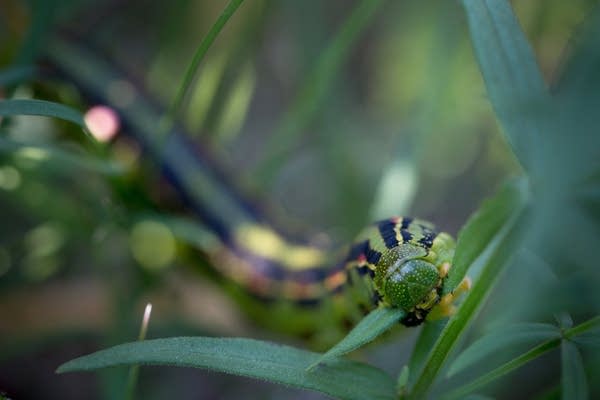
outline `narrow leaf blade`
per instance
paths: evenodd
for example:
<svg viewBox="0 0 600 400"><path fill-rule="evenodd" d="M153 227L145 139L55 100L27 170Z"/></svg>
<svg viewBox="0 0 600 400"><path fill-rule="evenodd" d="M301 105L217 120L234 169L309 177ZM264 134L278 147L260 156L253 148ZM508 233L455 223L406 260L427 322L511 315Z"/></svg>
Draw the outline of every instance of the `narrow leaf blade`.
<svg viewBox="0 0 600 400"><path fill-rule="evenodd" d="M38 162L55 167L66 169L70 169L74 167L88 170L110 176L116 176L121 175L125 172L126 168L117 162L106 160L100 158L82 155L55 146L15 141L0 136L0 153L11 153L26 157L29 154L33 154Z"/></svg>
<svg viewBox="0 0 600 400"><path fill-rule="evenodd" d="M552 339L554 340L547 341L535 347L510 361L491 371L479 377L473 381L450 392L444 396L444 399L462 399L468 394L484 386L493 381L498 379L546 353L558 347L561 341L560 339Z"/></svg>
<svg viewBox="0 0 600 400"><path fill-rule="evenodd" d="M30 65L25 65L21 66L15 66L8 68L0 69L0 87L5 87L17 84L29 79L34 76L35 72L35 68Z"/></svg>
<svg viewBox="0 0 600 400"><path fill-rule="evenodd" d="M399 322L399 320L403 318L405 314L401 309L393 308L380 307L371 312L364 318L337 344L320 357L316 362L310 365L309 369L314 369L317 365L341 356L359 348L370 342Z"/></svg>
<svg viewBox="0 0 600 400"><path fill-rule="evenodd" d="M145 365L164 365L201 368L265 380L290 386L318 391L343 399L394 399L395 384L392 378L379 369L361 363L340 359L336 360L316 373L307 372L306 367L319 359L319 354L276 344L248 339L231 338L183 337L141 341L123 344L72 360L60 366L56 372L89 371L113 366L138 364Z"/></svg>
<svg viewBox="0 0 600 400"><path fill-rule="evenodd" d="M563 340L561 347L562 375L562 400L584 400L589 398L586 375L581 356L579 351L574 343L568 340Z"/></svg>
<svg viewBox="0 0 600 400"><path fill-rule="evenodd" d="M522 183L515 181L508 184L498 193L493 197L485 201L482 205L469 219L466 224L461 230L458 237L456 251L451 269L444 285L444 295L454 290L464 277L469 268L477 258L481 255L492 239L500 231L522 197L518 186Z"/></svg>
<svg viewBox="0 0 600 400"><path fill-rule="evenodd" d="M504 129L505 134L517 157L526 170L530 170L534 160L533 152L540 141L547 125L544 113L549 98L547 88L539 69L533 52L516 19L509 3L504 0L462 0L467 16L473 45L492 105Z"/></svg>
<svg viewBox="0 0 600 400"><path fill-rule="evenodd" d="M522 238L528 221L525 217L525 211L528 204L529 195L524 182L515 187L519 194L518 199L512 206L510 216L505 222L501 230L492 238L483 252L481 272L467 296L455 315L448 322L427 357L422 370L416 380L410 396L417 398L425 397L430 388L461 334L476 314L485 301L497 278L510 260L512 254L515 254L520 247Z"/></svg>
<svg viewBox="0 0 600 400"><path fill-rule="evenodd" d="M70 107L57 103L42 100L26 99L13 99L9 100L4 100L0 101L0 116L32 115L41 116L52 117L72 122L86 129L86 126L82 114L78 111Z"/></svg>
<svg viewBox="0 0 600 400"><path fill-rule="evenodd" d="M452 376L479 361L496 352L511 348L521 344L540 342L559 337L560 333L557 327L549 324L535 323L523 323L516 324L492 331L475 342L458 356L449 369L448 376Z"/></svg>

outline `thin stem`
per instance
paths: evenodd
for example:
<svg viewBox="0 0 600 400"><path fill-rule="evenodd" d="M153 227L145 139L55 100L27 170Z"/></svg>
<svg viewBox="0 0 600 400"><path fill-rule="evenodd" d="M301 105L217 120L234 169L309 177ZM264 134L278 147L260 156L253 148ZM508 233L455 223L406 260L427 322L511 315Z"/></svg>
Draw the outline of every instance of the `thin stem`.
<svg viewBox="0 0 600 400"><path fill-rule="evenodd" d="M128 381L125 399L129 400L133 400L139 374L139 365L135 364L130 367L129 372ZM142 341L145 339L147 332L150 317L152 308L152 304L148 303L145 309L138 337L138 341Z"/></svg>

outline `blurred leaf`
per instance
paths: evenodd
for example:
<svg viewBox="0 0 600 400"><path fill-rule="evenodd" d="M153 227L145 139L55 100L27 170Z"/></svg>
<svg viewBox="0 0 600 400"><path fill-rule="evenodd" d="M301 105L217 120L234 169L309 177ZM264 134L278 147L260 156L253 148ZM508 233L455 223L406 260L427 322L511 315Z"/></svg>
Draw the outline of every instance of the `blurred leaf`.
<svg viewBox="0 0 600 400"><path fill-rule="evenodd" d="M581 356L575 344L568 340L563 340L561 345L562 379L562 400L584 400L589 398L586 375Z"/></svg>
<svg viewBox="0 0 600 400"><path fill-rule="evenodd" d="M50 163L61 164L66 167L75 167L85 169L103 174L114 176L123 174L126 170L123 166L113 161L104 160L84 155L79 155L72 152L63 150L57 147L53 146L31 143L17 142L0 136L0 152L4 152L15 153L16 155L25 157L30 156L40 163Z"/></svg>
<svg viewBox="0 0 600 400"><path fill-rule="evenodd" d="M520 344L535 342L539 342L550 339L560 337L560 330L555 326L550 324L534 323L521 323L497 329L480 338L458 356L449 369L447 375L452 376L475 363L489 356L494 353L509 349Z"/></svg>
<svg viewBox="0 0 600 400"><path fill-rule="evenodd" d="M313 364L309 368L311 370L321 364L350 352L359 348L370 342L399 322L405 315L404 311L397 308L379 307L371 312L364 318L338 343L324 354Z"/></svg>
<svg viewBox="0 0 600 400"><path fill-rule="evenodd" d="M31 6L32 18L27 35L18 53L16 63L20 65L28 65L34 62L41 48L43 48L44 42L48 36L48 33L51 29L59 2L56 0L33 0Z"/></svg>
<svg viewBox="0 0 600 400"><path fill-rule="evenodd" d="M299 137L303 130L319 111L338 73L341 66L347 59L351 49L361 33L372 20L376 12L385 2L381 0L363 0L359 1L327 47L321 53L313 68L300 86L300 90L281 119L274 133L266 144L265 157L256 168L256 174L259 180L259 185L263 186L269 182L280 166L286 159L291 146Z"/></svg>
<svg viewBox="0 0 600 400"><path fill-rule="evenodd" d="M75 123L76 124L85 129L86 127L82 114L78 111L70 107L57 103L41 100L17 99L11 100L0 100L0 116L8 116L27 115L53 117Z"/></svg>
<svg viewBox="0 0 600 400"><path fill-rule="evenodd" d="M219 243L218 237L208 228L192 218L159 214L144 215L137 217L138 220L153 220L161 223L167 226L172 232L175 237L199 249L207 252L211 252L215 250Z"/></svg>
<svg viewBox="0 0 600 400"><path fill-rule="evenodd" d="M473 381L450 392L442 398L447 399L462 399L466 395L507 374L544 354L553 349L557 348L562 342L567 341L586 332L596 329L600 326L600 317L595 317L579 325L563 332L564 339L559 338L548 340L495 369L479 377Z"/></svg>
<svg viewBox="0 0 600 400"><path fill-rule="evenodd" d="M506 185L493 197L484 201L481 206L469 219L458 235L457 245L452 267L444 285L443 293L447 294L454 290L464 277L470 267L505 225L506 221L523 200L518 188L519 182L515 181Z"/></svg>
<svg viewBox="0 0 600 400"><path fill-rule="evenodd" d="M568 330L567 333L569 333L569 338L573 341L580 344L585 345L597 346L600 345L600 318L598 316L588 321Z"/></svg>
<svg viewBox="0 0 600 400"><path fill-rule="evenodd" d="M393 399L395 389L393 380L381 370L361 363L340 359L333 361L325 368L320 369L314 373L307 372L305 368L319 359L320 354L284 346L249 339L229 338L181 337L179 338L157 339L123 344L69 361L58 368L57 372L87 371L120 365L140 364L145 365L164 365L203 368L260 379L291 386L318 391L344 399Z"/></svg>
<svg viewBox="0 0 600 400"><path fill-rule="evenodd" d="M423 368L415 382L410 395L418 399L424 397L436 378L440 370L456 343L459 337L478 310L482 306L497 278L511 258L521 246L521 242L527 222L524 213L529 200L528 193L525 180L521 180L510 186L515 192L515 201L510 204L511 211L502 228L496 235L491 238L482 251L485 256L481 273L455 315L450 319L429 353Z"/></svg>
<svg viewBox="0 0 600 400"><path fill-rule="evenodd" d="M14 85L22 82L29 79L34 75L35 71L34 67L30 65L26 65L22 66L17 66L0 70L0 87L4 87Z"/></svg>
<svg viewBox="0 0 600 400"><path fill-rule="evenodd" d="M548 112L549 98L547 89L536 62L535 57L512 11L510 4L504 0L462 0L467 15L470 31L470 35L491 102L497 116L504 128L504 132L522 166L530 173L535 162L535 152L544 138L545 131L551 127L548 122Z"/></svg>
<svg viewBox="0 0 600 400"><path fill-rule="evenodd" d="M478 378L466 385L460 387L452 391L445 396L444 399L459 399L464 398L465 395L507 374L544 354L553 349L557 348L561 344L561 339L557 338L543 343L484 375L480 375Z"/></svg>
<svg viewBox="0 0 600 400"><path fill-rule="evenodd" d="M406 393L408 382L409 384L410 370L409 368L406 364L402 369L399 375L398 375L396 387L397 392L400 396L404 396Z"/></svg>
<svg viewBox="0 0 600 400"><path fill-rule="evenodd" d="M188 91L192 85L194 77L200 63L211 46L225 25L244 0L230 0L228 4L212 26L209 31L200 43L187 69L177 94L171 106L167 112L162 122L162 127L160 130L160 137L171 130L173 122L180 110L181 105Z"/></svg>
<svg viewBox="0 0 600 400"><path fill-rule="evenodd" d="M598 68L600 65L600 48L598 45L598 37L600 37L600 7L596 6L585 20L580 29L574 36L572 42L574 44L571 55L568 59L564 70L556 87L556 92L559 97L566 97L568 100L580 103L577 105L587 107L597 105L600 101L600 92L596 89L600 87L600 74L598 74ZM583 92L587 96L580 96Z"/></svg>
<svg viewBox="0 0 600 400"><path fill-rule="evenodd" d="M409 368L411 372L408 383L413 384L415 379L418 377L426 359L443 329L447 325L447 320L442 319L435 321L428 321L424 325L417 339L417 341L413 349L409 363Z"/></svg>
<svg viewBox="0 0 600 400"><path fill-rule="evenodd" d="M568 59L566 67L556 88L556 98L560 102L561 120L564 120L562 134L554 138L554 142L545 145L552 145L554 155L559 154L564 162L571 167L566 171L575 182L579 182L582 177L598 171L598 155L597 150L600 146L600 135L597 135L597 127L600 122L600 116L597 111L600 107L600 49L598 45L598 37L600 37L600 8L597 4L570 41L573 45L572 54ZM563 172L557 167L558 172L549 178L553 183L556 175Z"/></svg>

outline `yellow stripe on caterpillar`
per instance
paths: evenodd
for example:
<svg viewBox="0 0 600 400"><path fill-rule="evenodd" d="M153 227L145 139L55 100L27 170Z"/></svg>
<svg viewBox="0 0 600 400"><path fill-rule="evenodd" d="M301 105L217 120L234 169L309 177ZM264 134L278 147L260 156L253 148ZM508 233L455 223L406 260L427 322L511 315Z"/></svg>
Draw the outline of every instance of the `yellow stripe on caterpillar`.
<svg viewBox="0 0 600 400"><path fill-rule="evenodd" d="M235 240L238 245L252 253L267 259L276 261L291 270L302 270L309 269L327 264L328 259L327 252L321 251L313 247L290 244L285 241L275 232L266 226L247 224L237 227L234 234Z"/></svg>

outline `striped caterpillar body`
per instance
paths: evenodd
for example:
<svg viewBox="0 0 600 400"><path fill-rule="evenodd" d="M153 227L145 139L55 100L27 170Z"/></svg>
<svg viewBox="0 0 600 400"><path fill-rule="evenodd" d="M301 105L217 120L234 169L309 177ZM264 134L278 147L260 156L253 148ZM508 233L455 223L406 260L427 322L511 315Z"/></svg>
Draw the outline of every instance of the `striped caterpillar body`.
<svg viewBox="0 0 600 400"><path fill-rule="evenodd" d="M322 254L312 253L308 249L279 242L274 233L267 233L267 228L243 229L245 233L237 236L239 240L234 250L229 249L218 254L214 263L228 277L261 299L277 303L269 308L278 306L295 305L296 315L301 309L313 313L324 310L317 329L326 324L330 330L342 332L357 322L363 315L377 307L399 307L407 313L400 322L408 327L421 324L434 306L440 302L444 279L448 271L454 252L455 242L449 234L437 232L432 224L426 221L407 217L394 217L371 225L361 233L344 258L337 262L333 261L328 265L313 262L327 260ZM297 254L294 258L276 257L278 252L272 252L271 258L266 257L263 246L268 243L284 251ZM306 333L316 328L309 325L304 327ZM306 256L305 263L298 254ZM252 249L264 254L258 256Z"/></svg>
<svg viewBox="0 0 600 400"><path fill-rule="evenodd" d="M244 300L252 300L257 297L270 302L268 307L248 306L250 313L259 316L266 325L295 334L306 335L319 331L318 343L330 343L338 338L369 311L377 307L397 307L405 311L403 325L412 326L422 323L434 306L440 302L443 285L454 251L454 241L450 235L437 232L430 222L406 217L394 217L369 226L343 254L310 246L292 244L274 230L260 213L240 196L206 154L176 125L166 136L157 134L161 112L140 92L133 90L128 104L113 104L109 90L110 83L127 81L125 75L90 52L71 42L54 39L46 56L56 72L74 84L93 101L108 104L119 114L124 131L136 139L155 163L161 166L179 194L202 221L213 230L220 243L216 248L204 249L211 257L216 268L237 285L232 288ZM243 305L253 303L242 301Z"/></svg>

